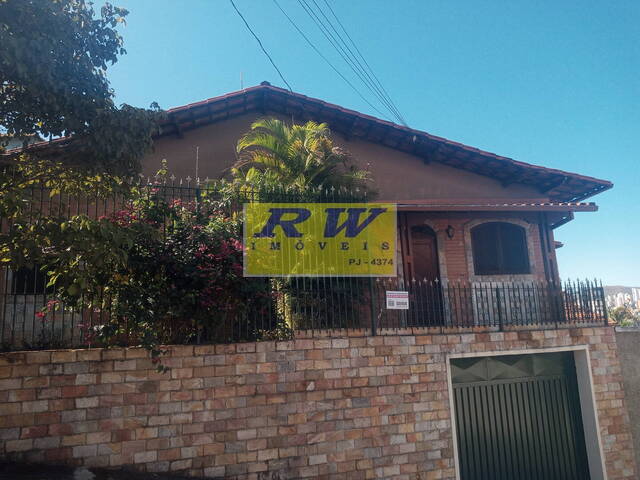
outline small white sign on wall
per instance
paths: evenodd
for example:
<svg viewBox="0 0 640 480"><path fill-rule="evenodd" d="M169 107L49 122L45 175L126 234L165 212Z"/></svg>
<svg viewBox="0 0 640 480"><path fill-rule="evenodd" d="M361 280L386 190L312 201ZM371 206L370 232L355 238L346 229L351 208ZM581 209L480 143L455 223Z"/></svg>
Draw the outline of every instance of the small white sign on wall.
<svg viewBox="0 0 640 480"><path fill-rule="evenodd" d="M409 310L409 295L407 291L386 291L386 309L398 309Z"/></svg>

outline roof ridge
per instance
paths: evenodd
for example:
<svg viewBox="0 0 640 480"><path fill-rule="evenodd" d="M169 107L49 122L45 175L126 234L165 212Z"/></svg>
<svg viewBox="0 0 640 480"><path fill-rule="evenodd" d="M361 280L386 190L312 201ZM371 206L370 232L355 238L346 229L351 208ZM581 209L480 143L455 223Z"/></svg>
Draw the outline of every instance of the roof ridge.
<svg viewBox="0 0 640 480"><path fill-rule="evenodd" d="M235 100L244 97L240 113L234 111L233 115L244 114L257 108L247 108L247 98L263 93L261 109L265 110L269 101L274 112L278 95L290 99L281 106L284 111L288 108L296 111L314 105L313 114L320 114L323 109L335 112L350 120L351 130L359 120L370 125L363 138L422 158L427 162L439 155L445 158L434 158L439 162L452 167L491 177L506 184L517 183L536 186L553 201L579 201L613 187L612 182L593 177L525 162L474 147L423 131L401 125L309 96L264 83L166 110L166 118L161 123L161 127L166 127L158 136L180 133L182 124L186 124L185 128L197 128L230 117L230 104ZM27 151L44 149L49 145L63 144L70 137L63 137L50 141L32 143L26 149ZM387 130L381 140L376 140L365 137L370 133L372 124ZM196 122L192 111L222 103L221 111L213 112L210 108L206 108L205 115L197 118L204 121ZM396 145L391 145L386 142L388 132L395 132ZM337 115L333 113L331 129L335 129L335 122L338 122ZM214 114L227 112L218 119L214 119ZM6 151L13 155L22 148ZM294 101L300 102L296 109L290 103ZM186 111L193 115L181 118ZM489 165L492 161L500 162L500 165ZM398 140L398 133L406 137ZM427 149L435 144L436 148ZM442 153L441 148L448 151ZM401 145L403 139L406 143Z"/></svg>

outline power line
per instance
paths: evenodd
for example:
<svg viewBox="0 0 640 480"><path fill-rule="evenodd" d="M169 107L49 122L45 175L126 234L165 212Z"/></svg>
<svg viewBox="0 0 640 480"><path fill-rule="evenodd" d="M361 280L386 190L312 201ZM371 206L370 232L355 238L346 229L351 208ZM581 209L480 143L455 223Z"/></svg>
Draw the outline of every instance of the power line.
<svg viewBox="0 0 640 480"><path fill-rule="evenodd" d="M280 5L277 0L273 0L274 3L291 24L311 47L334 71L358 94L358 96L380 115L387 119L389 118L370 102L366 99L353 83L338 70L330 61L316 46L298 26Z"/></svg>
<svg viewBox="0 0 640 480"><path fill-rule="evenodd" d="M360 57L375 80L377 84L384 93L389 101L393 106L396 112L402 117L400 113L395 104L375 73L360 50L355 42L348 32L331 6L328 0L324 0L324 2L342 30L345 34L348 39L353 46Z"/></svg>
<svg viewBox="0 0 640 480"><path fill-rule="evenodd" d="M367 78L370 86L375 90L378 97L387 107L390 111L394 113L399 122L406 126L404 119L386 91L382 87L376 76L377 82L373 80L371 76L363 66L359 59L353 52L347 43L324 12L315 0L311 0L331 28L335 33L336 37L341 41L349 54L357 64L358 68ZM347 35L365 63L367 63L362 54L357 48L353 39L349 36L344 27L333 10L327 2L327 0L325 2L334 17L338 22L345 33ZM373 75L373 72L369 65L369 69Z"/></svg>
<svg viewBox="0 0 640 480"><path fill-rule="evenodd" d="M385 107L389 108L381 98L372 90L370 85L343 49L337 42L337 41L326 26L311 7L305 0L297 0L300 5L311 19L347 65L356 75L364 85L367 88L372 92ZM390 111L393 116L393 112L390 109Z"/></svg>
<svg viewBox="0 0 640 480"><path fill-rule="evenodd" d="M257 35L252 29L242 14L238 9L233 0L229 0L233 7L244 23L246 27L256 40L265 55L266 55L270 62L277 72L282 80L286 85L290 91L293 91L290 85L286 80L280 70L277 66L274 61L265 48Z"/></svg>
<svg viewBox="0 0 640 480"><path fill-rule="evenodd" d="M305 0L297 0L300 5L314 22L324 36L365 86L400 123L406 126L404 119L377 77L340 20L327 1L323 0L331 13L367 68L366 69L316 1L312 0L317 10L324 19L324 22ZM340 72L296 24L279 4L277 0L273 0L277 7L311 47L359 96L365 102L379 114L385 118L388 118L369 101L364 96L347 77ZM242 20L246 27L258 43L261 49L289 90L293 90L258 36L251 27L236 5L233 0L229 0L234 9ZM336 34L332 34L331 29Z"/></svg>
<svg viewBox="0 0 640 480"><path fill-rule="evenodd" d="M316 0L311 0L315 6L317 10L322 16L335 35L331 35L332 38L337 38L344 47L339 48L351 59L351 63L367 78L367 86L389 110L396 118L401 123L406 124L400 113L387 94L376 83L346 42L333 24L332 20L326 15L321 7ZM340 23L336 15L327 3L334 17ZM346 31L342 25L343 32Z"/></svg>
<svg viewBox="0 0 640 480"><path fill-rule="evenodd" d="M314 3L329 25L329 28L307 2L306 0L298 0L298 2L340 56L366 87L389 111L399 122L406 125L404 121L392 104L385 97L371 80L366 71L351 58L355 56L339 33L324 14L315 1ZM330 27L336 33L335 37L331 32ZM346 46L346 50L340 43L340 42Z"/></svg>

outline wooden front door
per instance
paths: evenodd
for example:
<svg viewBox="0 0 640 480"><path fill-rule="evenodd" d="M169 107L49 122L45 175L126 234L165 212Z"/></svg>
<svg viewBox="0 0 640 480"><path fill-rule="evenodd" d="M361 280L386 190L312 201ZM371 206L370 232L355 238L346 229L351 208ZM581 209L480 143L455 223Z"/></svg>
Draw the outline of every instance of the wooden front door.
<svg viewBox="0 0 640 480"><path fill-rule="evenodd" d="M436 234L430 227L421 222L419 215L405 214L401 220L401 227L403 231L403 252L404 274L406 283L413 281L411 280L432 282L439 279L439 264Z"/></svg>
<svg viewBox="0 0 640 480"><path fill-rule="evenodd" d="M444 320L442 291L439 279L439 261L436 234L430 227L424 224L424 217L420 214L406 213L400 217L403 259L404 286L409 293L410 307L406 315L406 326L422 326L426 327L441 326Z"/></svg>

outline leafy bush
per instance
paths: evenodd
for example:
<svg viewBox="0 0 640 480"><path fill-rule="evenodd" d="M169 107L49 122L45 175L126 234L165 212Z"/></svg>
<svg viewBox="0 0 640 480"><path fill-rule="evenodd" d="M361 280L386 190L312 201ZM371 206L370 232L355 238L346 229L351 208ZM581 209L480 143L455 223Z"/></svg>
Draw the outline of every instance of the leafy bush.
<svg viewBox="0 0 640 480"><path fill-rule="evenodd" d="M612 321L618 325L624 327L630 327L640 325L640 313L629 305L618 306L614 308L609 312L609 316Z"/></svg>
<svg viewBox="0 0 640 480"><path fill-rule="evenodd" d="M257 279L244 278L242 268L241 224L238 218L227 214L214 201L206 200L185 202L178 200L167 202L152 195L132 203L130 207L115 213L103 221L114 223L124 229L129 229L135 239L129 251L127 264L105 280L105 293L112 296L114 312L111 323L102 327L101 336L116 339L121 337L128 343L136 339L144 343L150 340L157 343L186 343L202 340L221 342L240 339L255 340L258 336L258 322L270 317L271 294L268 283ZM146 340L146 334L154 337Z"/></svg>
<svg viewBox="0 0 640 480"><path fill-rule="evenodd" d="M268 280L242 277L241 219L229 209L229 200L206 195L187 201L172 199L161 185L129 187L115 177L78 175L60 165L39 162L37 166L25 161L10 178L0 177L0 184L7 187L0 199L3 216L11 220L12 228L0 233L1 261L14 269L38 265L47 274L53 301L49 301L38 315L44 322L54 309L70 308L82 314L87 343L94 345L141 345L150 349L156 357L160 352L158 345L169 343L245 341L290 336L290 329L278 323L272 286ZM82 214L81 200L75 200L72 194L81 195L86 203L90 191L96 194L95 203L115 194L121 198L119 209L109 209L99 217ZM45 201L28 191L43 185L51 196ZM68 214L73 205L76 214Z"/></svg>

